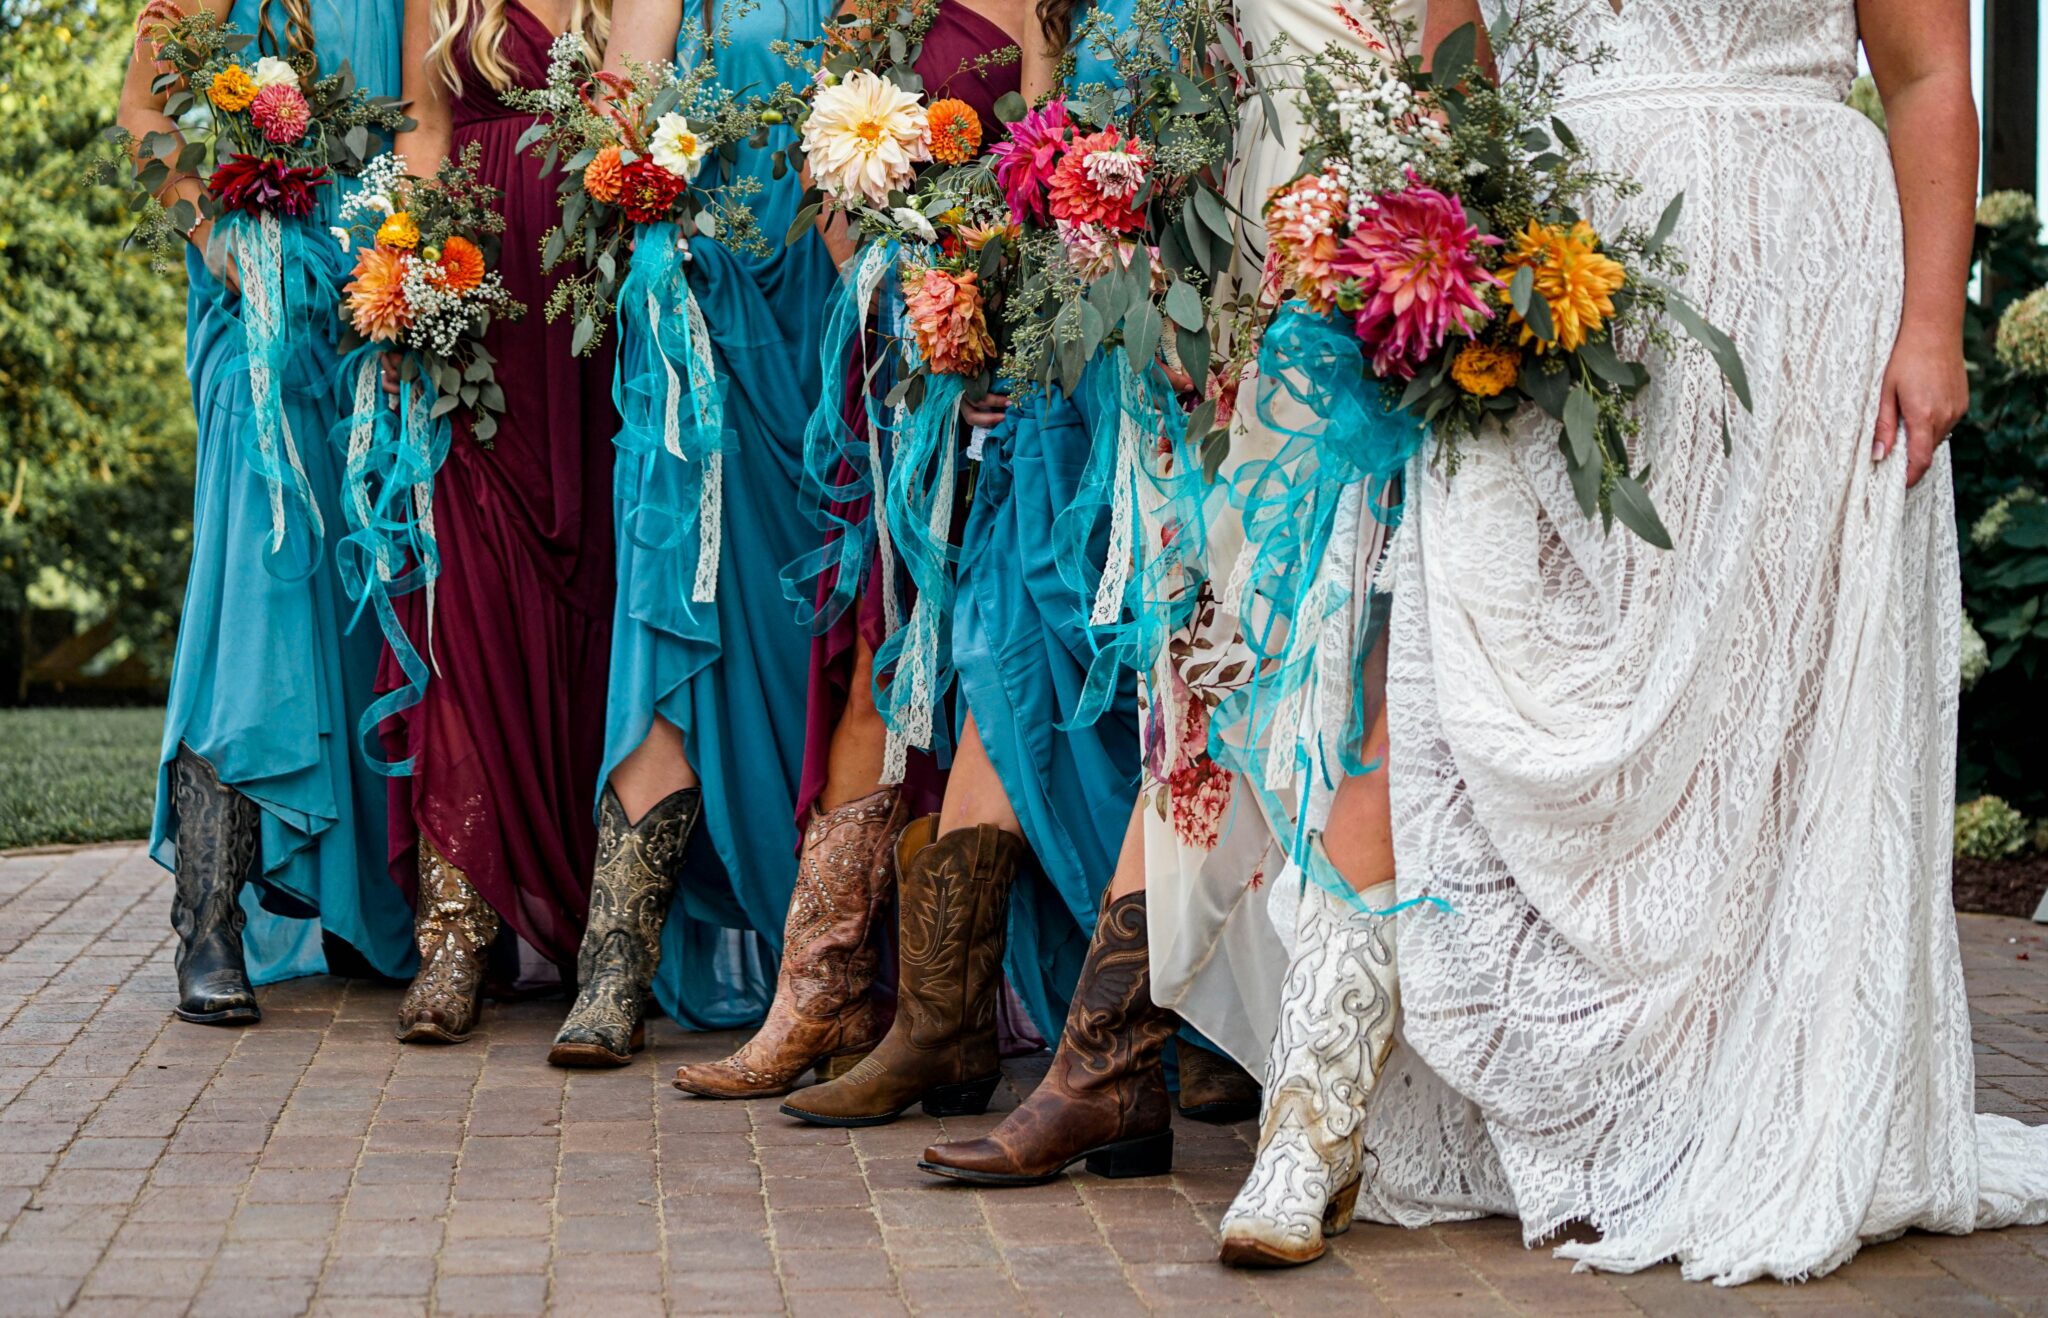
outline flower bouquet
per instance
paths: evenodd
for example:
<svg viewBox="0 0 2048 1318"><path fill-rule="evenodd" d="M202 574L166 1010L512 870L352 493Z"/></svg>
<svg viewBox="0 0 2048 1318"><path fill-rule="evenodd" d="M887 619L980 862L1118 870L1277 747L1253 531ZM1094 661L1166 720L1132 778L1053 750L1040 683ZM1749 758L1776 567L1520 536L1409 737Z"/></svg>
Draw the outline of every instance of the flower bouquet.
<svg viewBox="0 0 2048 1318"><path fill-rule="evenodd" d="M350 533L336 553L344 584L359 609L372 608L406 683L379 699L361 718L358 734L373 765L386 774L410 773L411 761L388 765L377 755L377 726L422 699L429 669L395 614L392 599L416 589L426 589L430 652L434 582L440 571L432 508L433 483L449 452L457 416L480 447L489 448L507 404L483 338L494 320L517 320L527 309L510 295L495 267L503 221L499 191L478 179L482 148L473 142L428 179L408 175L403 157L386 153L366 167L359 187L341 204L335 238L357 256L342 308L353 346L342 375L352 386L343 500ZM381 392L382 358L399 354L399 395L395 410L386 407Z"/></svg>
<svg viewBox="0 0 2048 1318"><path fill-rule="evenodd" d="M1495 79L1476 63L1477 30L1469 26L1445 38L1429 71L1412 59L1367 60L1329 51L1306 78L1301 103L1310 131L1301 174L1268 199L1266 281L1272 300L1290 299L1267 333L1263 373L1309 403L1343 404L1329 370L1379 381L1396 406L1434 430L1446 461L1455 464L1459 444L1489 421L1503 425L1529 404L1561 422L1560 444L1580 506L1662 548L1671 544L1628 449L1640 426L1629 405L1652 378L1639 356L1645 345L1669 346L1673 324L1707 349L1739 404L1749 407L1748 385L1736 346L1665 281L1683 268L1669 243L1684 197L1672 198L1653 228L1598 231L1582 215L1592 200L1633 196L1634 182L1596 169L1564 123L1552 116L1559 68L1574 60L1599 63L1607 53L1575 51L1565 41L1558 0L1530 0L1492 32L1495 47L1519 54L1508 75ZM1391 49L1402 49L1403 34L1387 0L1366 0Z"/></svg>
<svg viewBox="0 0 2048 1318"><path fill-rule="evenodd" d="M344 264L325 234L306 222L320 209L319 190L361 172L376 140L412 125L398 101L360 92L347 65L322 78L311 55L246 59L255 38L205 11L187 15L166 0L151 0L137 22L138 41L148 43L157 69L152 84L178 130L149 132L138 142L118 127L109 133L131 162L138 237L163 261L203 223L211 223L204 260L218 276L232 269L239 296L236 310L246 341L255 430L248 457L268 485L272 527L269 565L284 551L291 511L298 510L316 543L326 532L284 407L284 381L306 360L289 351L293 336L313 335L331 344ZM167 207L160 200L178 181L196 176L204 188L196 200L180 198Z"/></svg>
<svg viewBox="0 0 2048 1318"><path fill-rule="evenodd" d="M766 254L748 199L759 184L744 176L708 189L698 181L706 162L714 155L732 156L741 143L766 144L766 128L782 121L782 111L763 97L742 97L716 83L713 54L685 63L630 64L623 73L597 69L581 36L567 33L553 44L547 81L541 88L509 93L510 103L537 116L518 144L542 158L544 172L560 175L561 223L543 238L543 269L550 272L573 260L581 268L558 282L545 309L550 322L567 313L574 316L573 348L579 355L596 350L615 314L636 241L664 240L681 261L688 236L710 237L738 250ZM640 230L643 225L672 226L656 234Z"/></svg>

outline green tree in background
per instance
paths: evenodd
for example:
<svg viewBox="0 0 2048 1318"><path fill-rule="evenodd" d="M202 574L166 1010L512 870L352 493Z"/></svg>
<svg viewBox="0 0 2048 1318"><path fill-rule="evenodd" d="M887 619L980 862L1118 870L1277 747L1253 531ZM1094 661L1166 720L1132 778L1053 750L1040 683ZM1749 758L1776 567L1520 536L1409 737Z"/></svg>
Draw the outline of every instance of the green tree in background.
<svg viewBox="0 0 2048 1318"><path fill-rule="evenodd" d="M69 0L0 0L0 704L14 698L31 606L72 609L80 626L108 618L154 669L166 669L189 537L194 430L182 357L185 281L181 273L152 271L145 253L122 246L132 222L117 191L96 181L126 64L136 4Z"/></svg>

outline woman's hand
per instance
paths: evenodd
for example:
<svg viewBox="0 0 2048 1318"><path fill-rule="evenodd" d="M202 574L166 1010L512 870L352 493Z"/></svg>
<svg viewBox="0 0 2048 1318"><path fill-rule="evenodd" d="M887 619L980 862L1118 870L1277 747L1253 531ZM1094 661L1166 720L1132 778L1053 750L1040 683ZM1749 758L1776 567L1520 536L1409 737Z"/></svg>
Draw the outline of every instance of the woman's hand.
<svg viewBox="0 0 2048 1318"><path fill-rule="evenodd" d="M1969 406L1969 387L1960 336L1907 328L1902 329L1892 351L1884 377L1872 456L1880 462L1892 453L1903 425L1907 449L1906 479L1908 487L1916 486L1930 469L1937 447L1947 440Z"/></svg>
<svg viewBox="0 0 2048 1318"><path fill-rule="evenodd" d="M1006 393L992 392L981 398L964 402L960 413L971 426L992 430L1004 420L1011 399Z"/></svg>

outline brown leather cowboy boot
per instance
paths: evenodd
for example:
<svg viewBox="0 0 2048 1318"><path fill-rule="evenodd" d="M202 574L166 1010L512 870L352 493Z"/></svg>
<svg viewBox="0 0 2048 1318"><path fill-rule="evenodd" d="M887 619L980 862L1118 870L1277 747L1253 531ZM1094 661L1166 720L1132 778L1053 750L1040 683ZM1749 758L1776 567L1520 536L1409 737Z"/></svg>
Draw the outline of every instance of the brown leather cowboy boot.
<svg viewBox="0 0 2048 1318"><path fill-rule="evenodd" d="M414 934L422 963L399 1008L396 1038L405 1043L460 1043L468 1039L480 1015L486 955L501 926L500 919L462 872L422 835L418 844L420 870Z"/></svg>
<svg viewBox="0 0 2048 1318"><path fill-rule="evenodd" d="M884 1124L920 1101L929 1116L968 1115L983 1112L1000 1078L996 1014L1006 940L1009 891L1028 848L1020 837L991 826L954 830L933 841L937 819L928 817L910 825L899 844L899 996L897 1016L887 1036L871 1054L840 1079L798 1092L781 1106L785 1114L813 1124L854 1128Z"/></svg>
<svg viewBox="0 0 2048 1318"><path fill-rule="evenodd" d="M797 882L786 918L783 955L774 1001L761 1029L735 1053L719 1062L688 1064L677 1070L674 1085L685 1092L712 1098L749 1098L786 1094L810 1068L868 1052L883 1032L870 992L879 956L870 935L891 888L891 848L905 816L900 794L893 786L816 817L806 831Z"/></svg>
<svg viewBox="0 0 2048 1318"><path fill-rule="evenodd" d="M1151 1002L1145 894L1141 890L1108 903L1100 916L1052 1065L1041 1085L986 1138L928 1147L919 1167L933 1174L990 1186L1032 1185L1052 1180L1071 1164L1086 1158L1086 1170L1111 1178L1166 1174L1172 1163L1171 1107L1161 1059L1163 1045L1177 1027L1176 1016Z"/></svg>

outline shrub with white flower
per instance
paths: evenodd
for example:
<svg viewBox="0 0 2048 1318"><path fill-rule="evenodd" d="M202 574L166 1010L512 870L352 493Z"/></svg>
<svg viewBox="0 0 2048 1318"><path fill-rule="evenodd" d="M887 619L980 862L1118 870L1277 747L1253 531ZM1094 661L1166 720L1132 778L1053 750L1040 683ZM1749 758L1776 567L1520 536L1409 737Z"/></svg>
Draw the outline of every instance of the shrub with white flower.
<svg viewBox="0 0 2048 1318"><path fill-rule="evenodd" d="M1966 613L1961 622L1960 688L1965 691L1973 688L1989 669L1989 654L1987 644Z"/></svg>
<svg viewBox="0 0 2048 1318"><path fill-rule="evenodd" d="M2002 190L1989 193L1980 200L1976 213L1976 223L1987 228L1997 229L2011 226L2037 230L2041 221L2034 197L2027 192L2016 190Z"/></svg>
<svg viewBox="0 0 2048 1318"><path fill-rule="evenodd" d="M1999 360L2011 370L2020 375L2048 377L2048 287L2044 287L2011 304L1999 320L1996 349Z"/></svg>
<svg viewBox="0 0 2048 1318"><path fill-rule="evenodd" d="M2030 831L2025 817L2007 802L1996 795L1987 795L1957 806L1955 814L1954 853L1958 859L1996 860L2016 856L2029 844Z"/></svg>
<svg viewBox="0 0 2048 1318"><path fill-rule="evenodd" d="M2021 486L2002 497L1981 515L1970 531L1970 540L1973 546L1980 551L1988 550L1998 543L2010 521L2012 510L2015 506L2037 502L2041 495L2030 486Z"/></svg>

